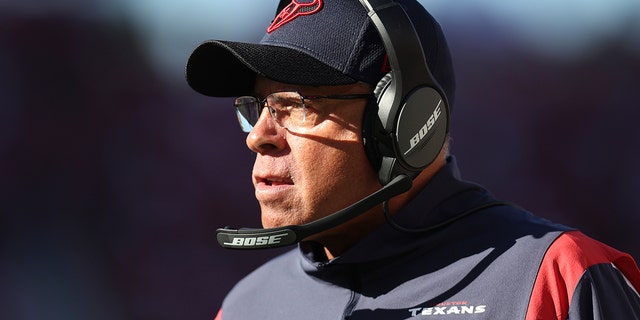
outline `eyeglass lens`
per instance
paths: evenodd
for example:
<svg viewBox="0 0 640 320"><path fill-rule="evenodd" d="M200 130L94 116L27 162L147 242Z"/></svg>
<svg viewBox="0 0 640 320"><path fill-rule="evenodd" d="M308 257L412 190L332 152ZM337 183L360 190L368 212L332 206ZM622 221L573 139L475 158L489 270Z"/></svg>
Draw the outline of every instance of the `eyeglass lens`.
<svg viewBox="0 0 640 320"><path fill-rule="evenodd" d="M304 124L306 117L306 109L304 105L302 96L296 92L280 92L271 94L263 101L251 96L243 96L236 99L234 105L237 111L238 120L243 131L250 132L257 122L265 104L265 101L273 120L282 127L286 128L299 127Z"/></svg>
<svg viewBox="0 0 640 320"><path fill-rule="evenodd" d="M243 96L236 99L234 105L236 108L236 112L238 120L242 130L243 131L248 133L258 121L262 107L262 102L256 98L251 96Z"/></svg>

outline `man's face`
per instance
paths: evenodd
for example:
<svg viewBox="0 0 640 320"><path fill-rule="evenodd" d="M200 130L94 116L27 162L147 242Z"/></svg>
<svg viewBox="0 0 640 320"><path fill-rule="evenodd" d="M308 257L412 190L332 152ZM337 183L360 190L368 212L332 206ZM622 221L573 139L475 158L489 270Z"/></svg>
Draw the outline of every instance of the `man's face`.
<svg viewBox="0 0 640 320"><path fill-rule="evenodd" d="M319 99L311 101L313 108L307 111L317 113L317 119L313 126L305 128L284 128L276 124L266 108L262 109L260 118L246 139L247 146L256 153L252 176L256 197L261 207L262 223L265 228L308 223L342 209L380 188L376 175L365 155L362 138L362 119L367 99L344 100L332 99ZM319 95L342 95L368 93L370 89L361 84L342 86L309 87L289 85L258 77L254 90L257 97L261 99L274 92L289 91L299 92L302 96Z"/></svg>

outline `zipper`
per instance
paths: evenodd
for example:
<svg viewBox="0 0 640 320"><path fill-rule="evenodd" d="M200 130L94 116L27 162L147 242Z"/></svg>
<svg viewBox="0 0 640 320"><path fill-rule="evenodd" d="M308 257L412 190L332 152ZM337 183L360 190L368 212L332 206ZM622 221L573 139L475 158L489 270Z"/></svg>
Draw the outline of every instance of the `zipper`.
<svg viewBox="0 0 640 320"><path fill-rule="evenodd" d="M359 292L361 287L360 282L358 275L358 268L353 268L356 269L351 272L352 276L349 278L351 278L350 294L350 298L348 302L345 307L343 314L342 319L346 320L350 317L354 310L358 302L361 295Z"/></svg>

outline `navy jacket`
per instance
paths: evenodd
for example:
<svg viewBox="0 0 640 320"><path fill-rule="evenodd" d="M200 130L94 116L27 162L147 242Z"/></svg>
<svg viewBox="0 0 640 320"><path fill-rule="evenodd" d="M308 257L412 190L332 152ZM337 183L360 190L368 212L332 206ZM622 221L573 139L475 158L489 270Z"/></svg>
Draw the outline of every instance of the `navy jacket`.
<svg viewBox="0 0 640 320"><path fill-rule="evenodd" d="M353 319L568 319L640 319L640 272L630 256L619 252L564 226L551 223L514 206L500 204L482 187L461 180L455 161L452 157L446 166L429 183L417 198L392 217L400 226L416 229L451 221L432 231L418 234L399 232L386 223L336 259L327 260L321 247L314 243L301 243L299 247L270 261L239 282L226 298L216 319Z"/></svg>

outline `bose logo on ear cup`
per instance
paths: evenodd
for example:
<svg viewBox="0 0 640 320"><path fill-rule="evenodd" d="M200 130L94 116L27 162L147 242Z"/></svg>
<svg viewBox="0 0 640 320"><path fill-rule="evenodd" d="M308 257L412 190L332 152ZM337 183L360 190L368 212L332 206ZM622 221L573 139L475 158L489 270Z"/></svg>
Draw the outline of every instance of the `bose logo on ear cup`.
<svg viewBox="0 0 640 320"><path fill-rule="evenodd" d="M428 133L433 127L440 116L441 112L440 105L443 103L441 99L433 112L430 116L427 121L420 129L410 140L410 148L403 154L406 155L412 151L415 147L419 145L422 140L426 137Z"/></svg>

